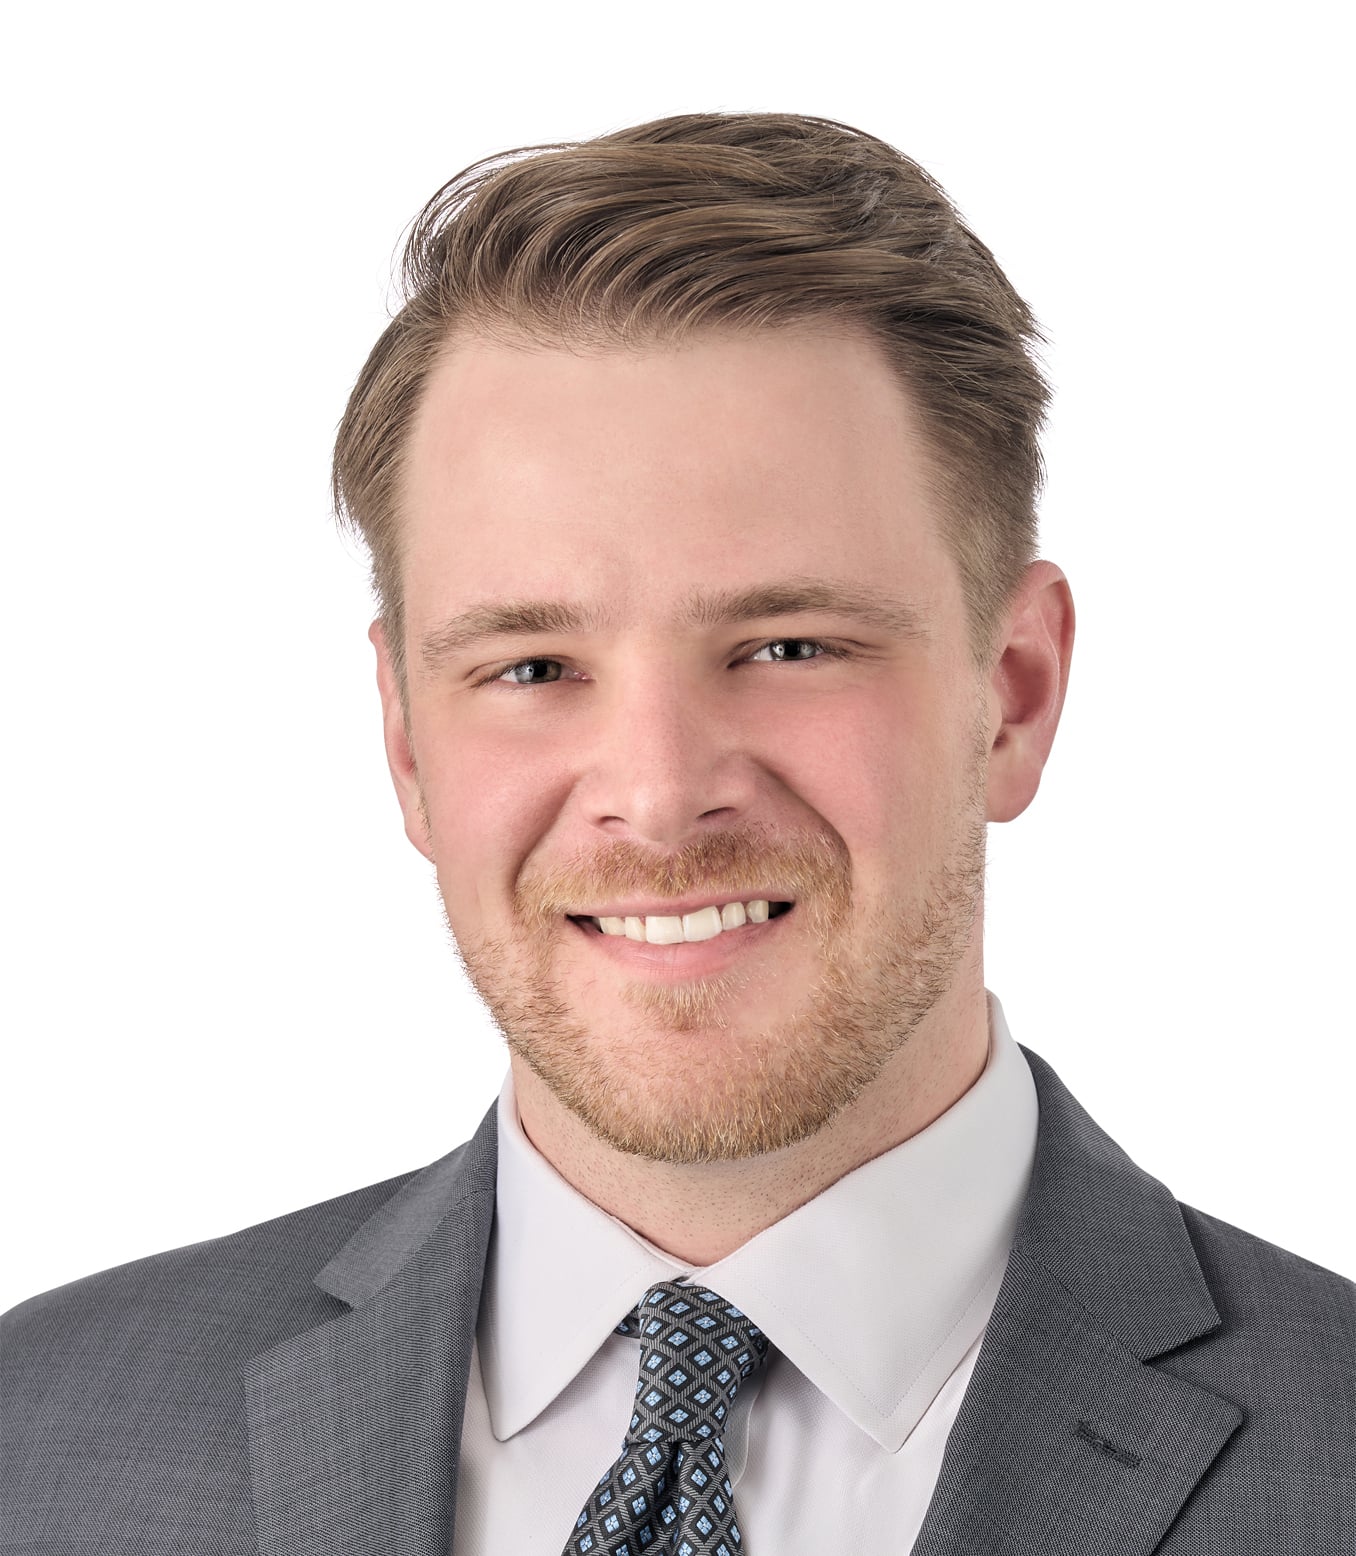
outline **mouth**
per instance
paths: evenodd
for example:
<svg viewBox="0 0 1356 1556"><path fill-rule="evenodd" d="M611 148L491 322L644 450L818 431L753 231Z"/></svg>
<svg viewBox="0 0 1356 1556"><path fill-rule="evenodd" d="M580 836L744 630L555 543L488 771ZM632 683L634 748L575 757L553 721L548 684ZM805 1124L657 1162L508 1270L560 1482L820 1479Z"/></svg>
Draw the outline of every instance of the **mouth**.
<svg viewBox="0 0 1356 1556"><path fill-rule="evenodd" d="M722 903L709 903L670 913L655 912L641 913L619 911L594 914L566 915L587 932L607 937L665 946L703 942L781 917L793 911L795 903L759 897Z"/></svg>

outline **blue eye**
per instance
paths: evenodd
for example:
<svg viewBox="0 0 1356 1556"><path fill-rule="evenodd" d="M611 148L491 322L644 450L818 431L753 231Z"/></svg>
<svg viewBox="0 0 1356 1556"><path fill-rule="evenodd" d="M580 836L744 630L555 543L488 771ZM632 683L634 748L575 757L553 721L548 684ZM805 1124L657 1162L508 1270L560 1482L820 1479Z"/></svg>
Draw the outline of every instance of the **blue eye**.
<svg viewBox="0 0 1356 1556"><path fill-rule="evenodd" d="M764 655L770 656L761 662L783 663L804 661L828 653L825 645L816 640L788 638L772 641L765 644L749 656L751 661L758 661Z"/></svg>
<svg viewBox="0 0 1356 1556"><path fill-rule="evenodd" d="M558 680L561 672L560 662L552 659L540 658L521 661L510 666L495 679L503 681L507 680L514 685L533 685Z"/></svg>

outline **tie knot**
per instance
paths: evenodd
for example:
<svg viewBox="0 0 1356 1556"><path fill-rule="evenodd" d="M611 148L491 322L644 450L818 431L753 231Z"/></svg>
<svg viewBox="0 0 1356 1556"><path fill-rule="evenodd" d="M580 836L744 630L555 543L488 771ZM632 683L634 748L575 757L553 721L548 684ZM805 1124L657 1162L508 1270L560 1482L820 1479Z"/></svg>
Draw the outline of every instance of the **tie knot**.
<svg viewBox="0 0 1356 1556"><path fill-rule="evenodd" d="M690 1442L721 1438L728 1410L740 1385L764 1362L770 1345L764 1333L739 1310L710 1289L666 1281L653 1286L618 1327L618 1332L640 1336L641 1352L635 1409L627 1440L655 1443L661 1438Z"/></svg>

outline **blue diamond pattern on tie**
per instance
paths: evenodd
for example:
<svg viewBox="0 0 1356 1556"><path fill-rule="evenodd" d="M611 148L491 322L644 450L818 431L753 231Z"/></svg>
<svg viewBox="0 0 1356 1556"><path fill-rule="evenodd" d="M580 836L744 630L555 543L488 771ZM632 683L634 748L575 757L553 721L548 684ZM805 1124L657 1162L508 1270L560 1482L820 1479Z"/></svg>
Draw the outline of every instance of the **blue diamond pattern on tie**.
<svg viewBox="0 0 1356 1556"><path fill-rule="evenodd" d="M635 1409L618 1459L601 1479L581 1512L562 1556L659 1556L738 1556L744 1546L734 1511L732 1486L725 1470L723 1427L738 1388L766 1359L769 1342L758 1327L716 1293L676 1281L656 1284L617 1327L617 1333L640 1336L641 1345Z"/></svg>

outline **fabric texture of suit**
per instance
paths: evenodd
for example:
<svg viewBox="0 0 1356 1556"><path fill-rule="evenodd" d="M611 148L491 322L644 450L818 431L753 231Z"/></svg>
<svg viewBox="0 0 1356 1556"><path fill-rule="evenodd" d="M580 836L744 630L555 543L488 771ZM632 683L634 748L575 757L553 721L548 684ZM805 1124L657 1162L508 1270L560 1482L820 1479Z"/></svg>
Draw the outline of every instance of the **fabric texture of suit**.
<svg viewBox="0 0 1356 1556"><path fill-rule="evenodd" d="M492 1108L474 1138L428 1168L214 1241L157 1255L31 1299L4 1318L0 1550L47 1553L250 1553L256 1556L442 1556L453 1550L458 1444L495 1191L496 1139ZM1356 1290L1350 1282L1178 1203L1106 1137L1042 1061L1028 1052L1041 1106L1036 1160L1011 1259L915 1550L918 1556L1351 1556L1356 1549Z"/></svg>

